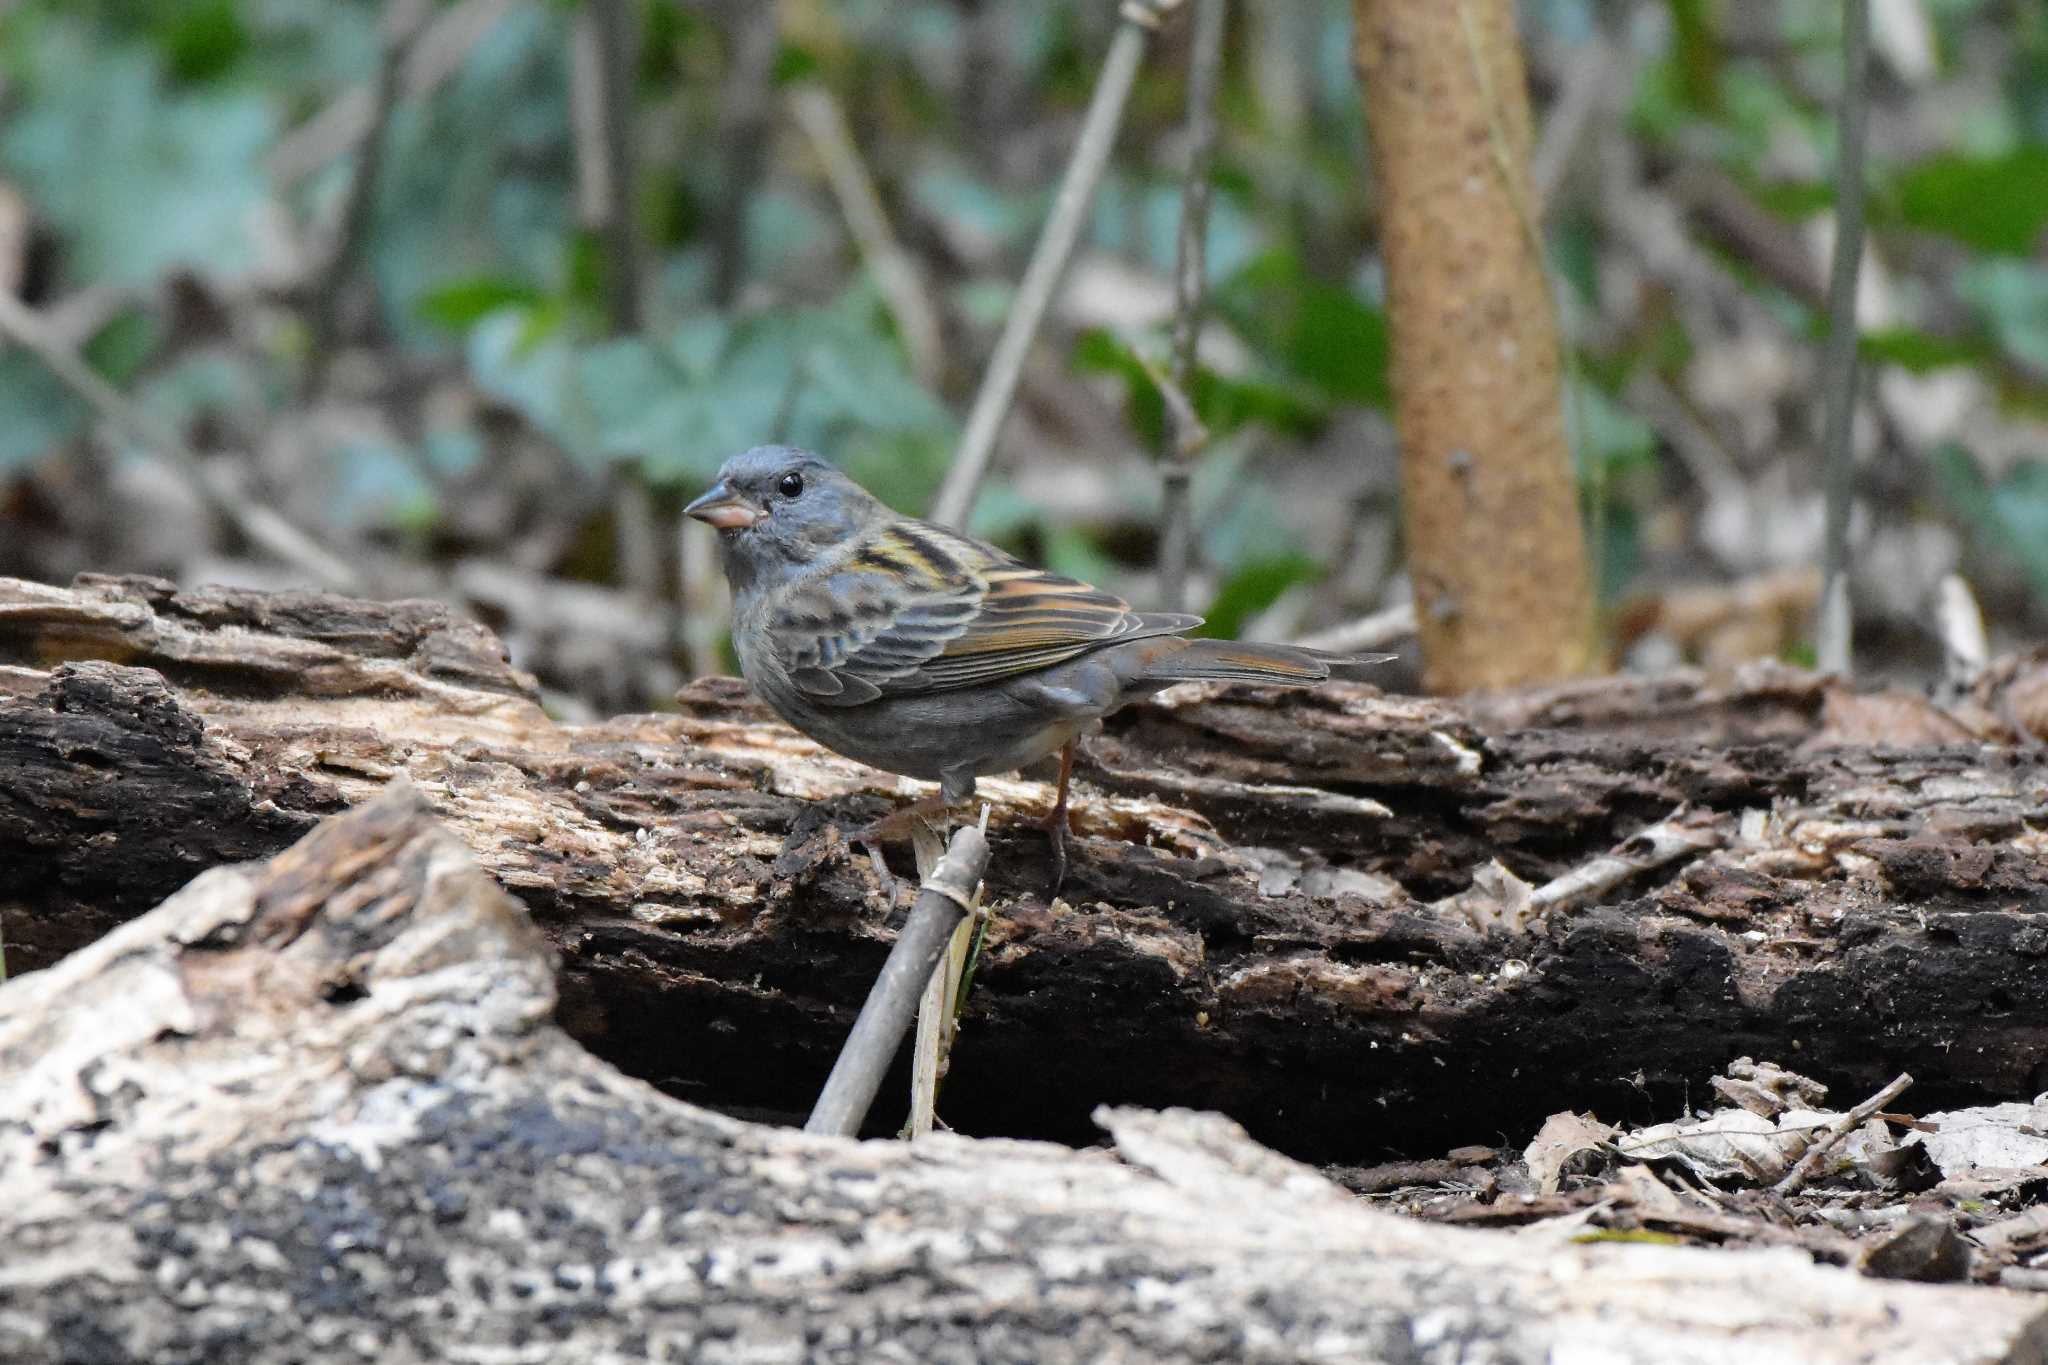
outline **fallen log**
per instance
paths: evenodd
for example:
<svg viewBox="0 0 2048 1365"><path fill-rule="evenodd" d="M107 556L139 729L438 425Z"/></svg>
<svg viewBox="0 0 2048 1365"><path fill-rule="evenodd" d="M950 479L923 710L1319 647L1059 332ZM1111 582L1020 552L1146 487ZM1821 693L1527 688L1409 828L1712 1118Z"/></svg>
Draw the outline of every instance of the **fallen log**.
<svg viewBox="0 0 2048 1365"><path fill-rule="evenodd" d="M268 863L214 868L151 913L0 991L0 1309L0 1357L12 1362L245 1362L941 1360L1297 1361L1622 1360L1952 1365L2048 1360L2048 1308L2010 1291L1901 1285L1813 1265L1798 1251L1713 1252L1433 1227L1377 1212L1213 1115L1102 1109L1113 1153L949 1136L864 1144L744 1123L672 1100L594 1059L556 1027L548 944L412 791L402 786L314 829Z"/></svg>
<svg viewBox="0 0 2048 1365"><path fill-rule="evenodd" d="M995 780L989 899L996 912L939 1111L962 1131L1092 1142L1098 1103L1219 1108L1296 1157L1354 1164L1531 1132L1558 1108L1594 1109L1614 1123L1668 1118L1737 1055L1775 1057L1853 1096L1909 1070L1928 1108L2031 1096L2048 1088L2047 760L2036 742L2042 663L2022 657L1991 670L2001 690L1941 709L1907 698L1859 698L1801 671L1767 666L1730 678L1618 679L1459 705L1334 684L1311 695L1188 687L1122 714L1086 748L1067 898L1044 900L1043 783ZM842 837L899 798L899 783L822 751L775 722L731 679L693 684L674 713L559 726L487 632L435 605L178 588L152 580L87 578L66 589L0 580L0 912L13 971L46 966L215 864L264 856L406 776L487 871L526 905L563 958L561 1021L574 1037L629 1073L726 1112L800 1122L883 958L908 899Z"/></svg>

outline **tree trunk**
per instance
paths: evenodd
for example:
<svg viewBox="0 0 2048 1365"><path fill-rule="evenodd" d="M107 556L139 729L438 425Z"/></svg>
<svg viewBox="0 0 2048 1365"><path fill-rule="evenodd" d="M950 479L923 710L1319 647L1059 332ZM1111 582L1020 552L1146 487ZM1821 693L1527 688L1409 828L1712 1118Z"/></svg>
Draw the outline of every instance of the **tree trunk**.
<svg viewBox="0 0 2048 1365"><path fill-rule="evenodd" d="M595 1061L550 1022L552 963L542 936L410 791L399 789L324 823L268 864L210 870L157 910L51 969L0 988L1 1357L18 1365L502 1361L1321 1361L1620 1360L1988 1365L2045 1358L2048 1315L2031 1295L1867 1280L1787 1253L1582 1244L1424 1225L1374 1210L1212 1115L1102 1110L1115 1153L953 1138L863 1144L740 1123L673 1101Z"/></svg>
<svg viewBox="0 0 2048 1365"><path fill-rule="evenodd" d="M1559 339L1534 225L1527 173L1531 120L1511 0L1356 0L1356 43L1380 196L1408 546L1428 689L1445 694L1573 676L1586 671L1593 658L1591 597L1580 517L1560 404Z"/></svg>
<svg viewBox="0 0 2048 1365"><path fill-rule="evenodd" d="M1782 1060L1858 1099L1904 1069L1926 1109L2048 1090L2047 754L1984 740L2048 728L2048 664L2020 658L1993 670L1983 695L1948 713L1909 698L1856 698L1798 670L1764 667L1719 686L1694 676L1587 682L1460 706L1335 685L1310 694L1195 686L1122 714L1083 750L1068 898L1045 902L1044 783L991 779L993 921L938 1113L962 1131L1090 1142L1099 1103L1222 1108L1270 1144L1311 1160L1349 1164L1528 1136L1557 1108L1596 1108L1609 1121L1667 1119L1740 1054ZM489 873L524 902L562 956L562 1024L606 1059L681 1096L733 1112L800 1120L821 1084L908 903L841 834L886 812L899 784L802 741L726 679L695 684L674 713L563 727L548 719L488 633L435 605L175 588L148 580L89 579L68 590L0 580L0 909L13 970L48 966L215 864L266 856L406 776ZM905 1086L890 1082L875 1124L893 1132Z"/></svg>

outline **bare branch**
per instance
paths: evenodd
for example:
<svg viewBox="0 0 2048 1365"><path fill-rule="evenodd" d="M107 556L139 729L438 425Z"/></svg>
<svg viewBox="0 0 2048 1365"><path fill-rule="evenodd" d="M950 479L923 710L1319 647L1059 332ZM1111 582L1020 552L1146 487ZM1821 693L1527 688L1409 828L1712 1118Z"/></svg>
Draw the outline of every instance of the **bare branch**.
<svg viewBox="0 0 2048 1365"><path fill-rule="evenodd" d="M728 18L729 65L719 94L723 116L720 138L726 150L725 176L715 208L713 298L721 309L732 305L747 274L747 214L753 190L765 166L771 131L773 69L779 38L775 5L757 0L734 0L726 6Z"/></svg>
<svg viewBox="0 0 2048 1365"><path fill-rule="evenodd" d="M636 197L634 154L635 145L634 84L637 11L628 0L593 0L591 9L599 66L599 102L602 113L602 150L607 196L600 231L606 247L610 326L618 334L636 332L641 324L639 256L633 210Z"/></svg>
<svg viewBox="0 0 2048 1365"><path fill-rule="evenodd" d="M368 135L373 125L374 98L371 90L356 86L282 138L268 159L268 174L280 189L289 187L348 152ZM432 91L458 69L474 47L514 5L514 0L465 0L442 12L420 35L403 66L401 98L416 99Z"/></svg>
<svg viewBox="0 0 2048 1365"><path fill-rule="evenodd" d="M1795 1193L1818 1172L1827 1155L1848 1135L1876 1114L1913 1084L1913 1076L1902 1073L1884 1087L1862 1103L1837 1118L1797 1164L1774 1188L1774 1193L1783 1196ZM1849 0L1852 5L1860 0Z"/></svg>
<svg viewBox="0 0 2048 1365"><path fill-rule="evenodd" d="M1844 0L1844 73L1839 129L1834 248L1829 291L1829 330L1822 371L1826 505L1824 580L1816 643L1819 667L1848 677L1853 671L1853 632L1848 595L1848 530L1851 490L1852 434L1857 361L1856 297L1864 228L1864 164L1867 135L1869 18L1868 0Z"/></svg>
<svg viewBox="0 0 2048 1365"><path fill-rule="evenodd" d="M788 97L793 117L812 143L857 247L900 330L913 374L923 385L934 385L941 374L941 341L938 311L914 260L901 246L890 225L882 201L862 159L839 101L822 85L808 81L792 89Z"/></svg>
<svg viewBox="0 0 2048 1365"><path fill-rule="evenodd" d="M1189 150L1177 244L1171 371L1174 390L1184 396L1192 393L1203 307L1206 270L1206 239L1213 161L1218 132L1216 101L1228 0L1196 0L1189 66L1187 114ZM1207 442L1207 434L1186 397L1168 407L1175 437L1162 471L1162 519L1161 590L1165 609L1186 610L1193 537L1190 489L1194 460Z"/></svg>
<svg viewBox="0 0 2048 1365"><path fill-rule="evenodd" d="M355 274L370 232L386 146L388 125L401 97L404 62L430 11L426 0L390 0L382 22L382 55L373 88L369 123L362 139L333 248L325 266L314 283L308 305L310 341L301 395L309 401L323 392L335 345L341 296Z"/></svg>
<svg viewBox="0 0 2048 1365"><path fill-rule="evenodd" d="M1096 85L1071 158L976 397L952 465L933 505L932 519L945 524L961 525L971 512L978 489L1011 406L1027 352L1064 273L1103 168L1107 163L1148 37L1166 11L1180 0L1128 0Z"/></svg>
<svg viewBox="0 0 2048 1365"><path fill-rule="evenodd" d="M51 335L42 319L12 293L0 291L0 333L35 355L53 375L131 439L168 460L190 479L210 507L229 521L248 540L298 570L320 586L342 590L361 590L364 581L360 573L274 510L248 501L224 474L201 460L176 433L124 397L73 349Z"/></svg>

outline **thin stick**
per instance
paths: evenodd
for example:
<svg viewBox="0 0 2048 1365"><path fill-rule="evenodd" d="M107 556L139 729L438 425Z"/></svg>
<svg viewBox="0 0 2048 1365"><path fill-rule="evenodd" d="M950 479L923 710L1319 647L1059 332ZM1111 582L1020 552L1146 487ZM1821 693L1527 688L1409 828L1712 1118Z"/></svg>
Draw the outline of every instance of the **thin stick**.
<svg viewBox="0 0 2048 1365"><path fill-rule="evenodd" d="M952 963L957 942L973 921L971 913L947 936L947 947L921 995L916 1020L913 1054L908 1135L913 1138L929 1134L936 1124L936 1096L944 1064L945 1024L952 987ZM913 850L921 882L932 877L946 849L943 823L919 816L912 823Z"/></svg>
<svg viewBox="0 0 2048 1365"><path fill-rule="evenodd" d="M1725 842L1725 834L1711 823L1712 816L1690 817L1682 807L1663 820L1640 831L1611 851L1596 856L1535 889L1530 895L1528 909L1530 915L1569 910L1596 900L1633 876L1716 849Z"/></svg>
<svg viewBox="0 0 2048 1365"><path fill-rule="evenodd" d="M310 340L302 390L303 399L315 399L323 392L333 356L341 297L355 273L369 236L386 147L388 125L401 97L404 63L430 12L426 0L391 0L383 18L382 53L373 89L370 119L359 148L334 246L314 286L308 307Z"/></svg>
<svg viewBox="0 0 2048 1365"><path fill-rule="evenodd" d="M637 332L641 325L638 252L633 211L636 196L634 170L634 80L637 10L623 0L594 0L593 16L599 71L598 87L606 200L601 230L607 253L609 323L615 334Z"/></svg>
<svg viewBox="0 0 2048 1365"><path fill-rule="evenodd" d="M1817 661L1821 669L1847 677L1853 673L1853 627L1848 596L1848 535L1851 489L1852 435L1857 359L1856 299L1864 228L1864 156L1867 137L1869 16L1868 0L1844 0L1844 64L1835 209L1835 238L1829 290L1829 330L1822 368L1826 522L1821 608L1816 633Z"/></svg>
<svg viewBox="0 0 2048 1365"><path fill-rule="evenodd" d="M1096 85L1076 145L971 409L956 456L934 503L932 520L958 526L967 519L1014 397L1026 355L1062 277L1115 139L1147 38L1164 14L1181 0L1128 0Z"/></svg>
<svg viewBox="0 0 2048 1365"><path fill-rule="evenodd" d="M1206 238L1213 162L1218 133L1216 102L1228 0L1196 0L1191 43L1187 108L1189 150L1178 235L1170 373L1176 391L1192 396L1206 282ZM1208 432L1195 416L1190 402L1185 418L1180 404L1169 407L1174 442L1162 469L1162 510L1161 593L1166 610L1186 610L1193 553L1192 515L1190 489L1195 458L1207 443Z"/></svg>
<svg viewBox="0 0 2048 1365"><path fill-rule="evenodd" d="M253 544L277 557L323 587L345 591L358 590L364 582L359 572L273 509L249 502L225 475L202 461L174 431L136 406L86 363L77 351L51 336L43 319L11 293L0 290L0 333L35 355L52 374L133 441L160 454L190 480L207 504Z"/></svg>
<svg viewBox="0 0 2048 1365"><path fill-rule="evenodd" d="M973 892L990 856L986 838L978 827L969 824L955 833L946 856L925 883L804 1128L812 1134L856 1135L882 1079L915 1014L919 1000L957 925L969 914Z"/></svg>
<svg viewBox="0 0 2048 1365"><path fill-rule="evenodd" d="M1867 1121L1913 1084L1913 1078L1907 1073L1902 1073L1877 1093L1836 1119L1793 1168L1774 1188L1774 1194L1785 1196L1795 1193L1817 1173L1823 1161L1846 1136Z"/></svg>
<svg viewBox="0 0 2048 1365"><path fill-rule="evenodd" d="M898 241L838 100L822 85L808 81L790 90L788 100L793 116L814 147L861 256L899 329L914 377L928 386L937 383L941 367L941 339L938 311L914 260Z"/></svg>
<svg viewBox="0 0 2048 1365"><path fill-rule="evenodd" d="M778 47L777 5L762 0L734 0L726 6L730 62L720 92L723 116L721 139L726 150L724 184L714 208L713 243L713 298L720 308L732 306L746 277L748 253L747 215L754 188L764 168L771 131L773 70Z"/></svg>

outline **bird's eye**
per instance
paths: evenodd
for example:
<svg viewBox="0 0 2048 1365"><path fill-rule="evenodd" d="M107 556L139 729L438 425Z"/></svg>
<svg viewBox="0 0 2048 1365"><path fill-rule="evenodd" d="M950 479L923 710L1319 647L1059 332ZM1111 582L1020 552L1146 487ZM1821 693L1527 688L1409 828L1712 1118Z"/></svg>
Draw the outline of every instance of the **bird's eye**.
<svg viewBox="0 0 2048 1365"><path fill-rule="evenodd" d="M785 499L793 499L801 495L804 489L804 481L800 474L791 471L780 478L778 485L778 490Z"/></svg>

